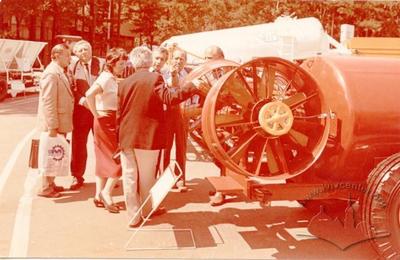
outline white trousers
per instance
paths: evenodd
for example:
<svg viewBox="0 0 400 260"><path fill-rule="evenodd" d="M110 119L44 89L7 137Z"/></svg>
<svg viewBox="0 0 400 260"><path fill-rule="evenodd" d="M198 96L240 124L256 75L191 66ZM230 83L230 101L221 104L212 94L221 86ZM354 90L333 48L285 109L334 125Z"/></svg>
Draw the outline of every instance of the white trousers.
<svg viewBox="0 0 400 260"><path fill-rule="evenodd" d="M121 153L121 159L123 186L125 200L128 217L131 222L128 224L133 224L139 221L141 214L137 214L137 219L131 219L137 212L143 202L149 194L150 190L154 184L156 179L157 166L160 150L125 149ZM142 214L146 215L150 213L152 206L149 201L144 208Z"/></svg>

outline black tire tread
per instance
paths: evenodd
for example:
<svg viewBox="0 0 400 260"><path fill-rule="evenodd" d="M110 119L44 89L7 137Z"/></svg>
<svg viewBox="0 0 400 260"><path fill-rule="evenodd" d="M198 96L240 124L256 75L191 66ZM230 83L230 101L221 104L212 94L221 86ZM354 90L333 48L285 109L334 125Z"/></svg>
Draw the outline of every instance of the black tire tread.
<svg viewBox="0 0 400 260"><path fill-rule="evenodd" d="M375 238L381 234L387 234L394 233L393 227L391 224L389 216L391 207L396 199L399 199L400 191L400 178L399 174L400 160L400 153L396 153L381 162L370 174L368 179L366 196L364 197L363 210L364 229L370 237L374 247L383 259L400 259L400 241L397 241L392 235L380 238ZM394 198L396 194L398 198Z"/></svg>

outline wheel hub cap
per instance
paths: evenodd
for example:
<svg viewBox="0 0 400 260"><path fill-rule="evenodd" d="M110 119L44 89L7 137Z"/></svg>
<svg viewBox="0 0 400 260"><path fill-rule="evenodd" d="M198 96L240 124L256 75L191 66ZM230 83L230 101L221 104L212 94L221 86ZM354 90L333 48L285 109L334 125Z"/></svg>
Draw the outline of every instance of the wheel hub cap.
<svg viewBox="0 0 400 260"><path fill-rule="evenodd" d="M275 136L280 136L286 134L291 129L293 122L293 115L291 110L289 106L284 103L280 101L274 101L264 105L260 110L258 117L259 125L260 123L261 128L269 134Z"/></svg>

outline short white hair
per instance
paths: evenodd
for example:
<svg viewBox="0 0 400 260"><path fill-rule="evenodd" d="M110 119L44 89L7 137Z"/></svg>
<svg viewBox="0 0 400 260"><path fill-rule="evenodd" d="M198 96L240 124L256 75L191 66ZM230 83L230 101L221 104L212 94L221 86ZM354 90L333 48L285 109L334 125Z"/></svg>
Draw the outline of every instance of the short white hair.
<svg viewBox="0 0 400 260"><path fill-rule="evenodd" d="M151 67L152 63L152 51L148 48L144 46L140 46L133 49L132 50L129 55L129 58L132 64L135 69L143 68L147 68Z"/></svg>
<svg viewBox="0 0 400 260"><path fill-rule="evenodd" d="M84 40L79 40L81 41L76 42L73 47L73 53L76 54L78 50L79 47L83 45L88 47L90 50L91 51L92 51L92 47L90 43L88 41Z"/></svg>

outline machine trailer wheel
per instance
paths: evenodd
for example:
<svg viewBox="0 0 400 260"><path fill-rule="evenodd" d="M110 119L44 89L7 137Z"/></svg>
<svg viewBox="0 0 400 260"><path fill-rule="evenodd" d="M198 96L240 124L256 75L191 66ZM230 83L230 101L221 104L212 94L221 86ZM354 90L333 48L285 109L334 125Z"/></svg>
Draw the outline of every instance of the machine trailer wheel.
<svg viewBox="0 0 400 260"><path fill-rule="evenodd" d="M400 152L389 157L380 163L370 174L368 180L367 193L364 199L363 208L363 213L364 227L374 247L383 259L400 259Z"/></svg>
<svg viewBox="0 0 400 260"><path fill-rule="evenodd" d="M6 98L7 94L7 83L4 81L0 81L0 102L4 100Z"/></svg>
<svg viewBox="0 0 400 260"><path fill-rule="evenodd" d="M197 78L201 80L205 83L198 96L198 100L192 103L193 100L188 101L184 102L181 108L184 118L186 118L189 123L189 134L193 140L195 140L203 149L208 150L206 145L203 140L203 134L201 130L201 117L202 107L204 103L204 100L207 95L209 91L223 75L235 68L239 66L239 64L235 62L227 60L214 60L205 63L197 67L191 71L185 79L185 82L190 82Z"/></svg>

